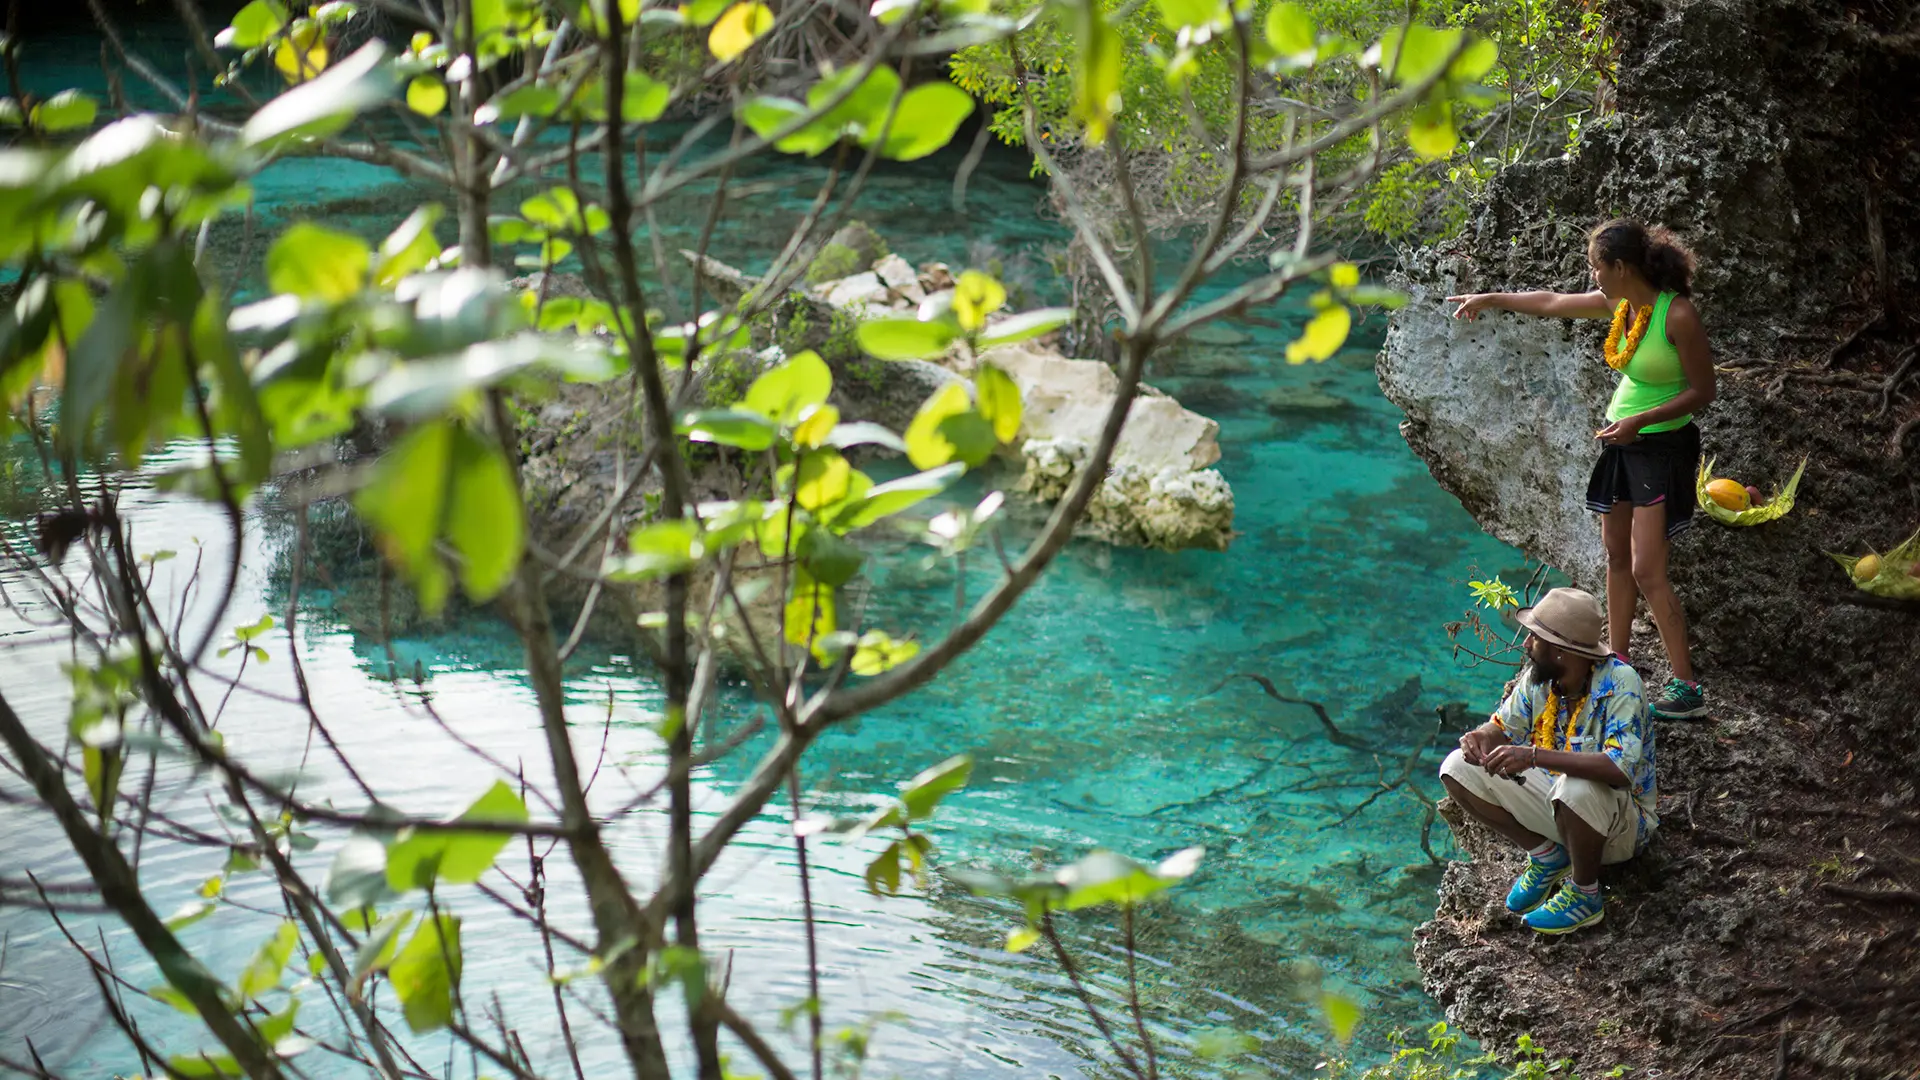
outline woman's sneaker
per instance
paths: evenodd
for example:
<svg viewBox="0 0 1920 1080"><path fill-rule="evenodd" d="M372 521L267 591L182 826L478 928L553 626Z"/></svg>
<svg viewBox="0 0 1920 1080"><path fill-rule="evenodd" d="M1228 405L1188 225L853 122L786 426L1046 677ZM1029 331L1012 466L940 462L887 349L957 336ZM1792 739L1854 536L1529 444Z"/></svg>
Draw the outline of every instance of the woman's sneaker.
<svg viewBox="0 0 1920 1080"><path fill-rule="evenodd" d="M1526 869L1513 884L1506 902L1507 909L1515 914L1526 914L1539 906L1570 872L1570 863L1563 853L1561 862L1556 866L1530 858Z"/></svg>
<svg viewBox="0 0 1920 1080"><path fill-rule="evenodd" d="M1686 682L1677 678L1670 678L1659 697L1652 702L1651 709L1654 717L1664 719L1691 719L1707 715L1708 707L1702 684Z"/></svg>
<svg viewBox="0 0 1920 1080"><path fill-rule="evenodd" d="M1600 923L1604 916L1604 900L1599 892L1588 893L1567 880L1544 904L1527 914L1524 920L1531 929L1544 934L1562 934Z"/></svg>

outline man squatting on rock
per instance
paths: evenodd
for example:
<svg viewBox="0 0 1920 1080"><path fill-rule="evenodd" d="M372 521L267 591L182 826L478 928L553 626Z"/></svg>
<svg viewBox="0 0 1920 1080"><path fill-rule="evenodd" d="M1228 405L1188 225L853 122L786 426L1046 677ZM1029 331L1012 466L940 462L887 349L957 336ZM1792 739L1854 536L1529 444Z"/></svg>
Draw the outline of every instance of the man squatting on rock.
<svg viewBox="0 0 1920 1080"><path fill-rule="evenodd" d="M1529 634L1524 647L1530 663L1490 721L1464 734L1439 770L1443 786L1465 811L1529 853L1529 864L1511 888L1505 905L1537 932L1557 935L1601 922L1605 911L1597 877L1601 866L1627 860L1639 851L1657 826L1653 731L1640 675L1601 644L1605 618L1597 598L1579 589L1557 588L1516 617Z"/></svg>

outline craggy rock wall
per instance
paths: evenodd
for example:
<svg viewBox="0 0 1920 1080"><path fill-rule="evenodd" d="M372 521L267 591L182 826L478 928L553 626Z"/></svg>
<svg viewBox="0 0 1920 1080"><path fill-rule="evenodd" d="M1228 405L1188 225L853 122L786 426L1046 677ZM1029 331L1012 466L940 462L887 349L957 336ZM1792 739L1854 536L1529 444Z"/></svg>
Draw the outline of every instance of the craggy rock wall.
<svg viewBox="0 0 1920 1080"><path fill-rule="evenodd" d="M1920 4L1782 0L1641 0L1607 6L1620 45L1617 113L1589 126L1578 154L1501 172L1463 238L1444 249L1418 252L1402 266L1412 303L1396 314L1378 367L1383 390L1409 414L1403 430L1410 444L1488 530L1596 589L1604 580L1597 526L1581 502L1612 377L1599 356L1605 325L1494 315L1456 323L1440 299L1451 292L1538 288L1585 289L1584 231L1619 213L1668 224L1694 244L1702 264L1696 290L1721 369L1720 400L1701 420L1708 454L1719 456L1718 472L1770 490L1811 454L1797 509L1780 523L1743 530L1702 522L1674 551L1674 578L1692 619L1701 668L1716 689L1730 693L1764 684L1778 706L1813 712L1840 744L1901 756L1920 746L1920 612L1867 606L1824 551L1886 550L1920 526L1920 430L1910 428L1903 455L1891 438L1920 408L1920 376L1883 395L1877 391L1919 336L1920 187ZM1892 301L1909 319L1881 318L1825 363L1830 350Z"/></svg>

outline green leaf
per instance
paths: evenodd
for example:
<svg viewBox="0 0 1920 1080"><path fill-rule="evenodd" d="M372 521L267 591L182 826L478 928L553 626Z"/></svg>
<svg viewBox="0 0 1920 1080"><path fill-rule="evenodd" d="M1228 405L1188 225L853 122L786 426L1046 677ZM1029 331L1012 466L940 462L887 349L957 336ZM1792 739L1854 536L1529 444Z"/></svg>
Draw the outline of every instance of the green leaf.
<svg viewBox="0 0 1920 1080"><path fill-rule="evenodd" d="M671 86L640 71L630 70L625 75L625 96L622 102L623 116L626 122L637 123L651 123L663 115L671 101Z"/></svg>
<svg viewBox="0 0 1920 1080"><path fill-rule="evenodd" d="M357 993L359 983L372 973L387 970L398 952L400 935L411 922L415 913L410 909L400 911L381 918L368 932L354 956L351 974L354 981L353 992Z"/></svg>
<svg viewBox="0 0 1920 1080"><path fill-rule="evenodd" d="M944 490L965 471L965 465L954 463L914 474L876 486L835 515L832 523L835 528L846 530L861 528L906 509Z"/></svg>
<svg viewBox="0 0 1920 1080"><path fill-rule="evenodd" d="M900 796L911 821L921 821L931 817L933 810L945 797L966 786L971 776L972 757L962 753L921 772L903 786Z"/></svg>
<svg viewBox="0 0 1920 1080"><path fill-rule="evenodd" d="M758 39L772 29L775 21L772 10L764 4L743 0L728 8L713 25L708 37L708 47L716 59L723 63L729 62L741 55Z"/></svg>
<svg viewBox="0 0 1920 1080"><path fill-rule="evenodd" d="M871 893L877 896L897 896L900 890L902 845L900 841L893 841L869 865L863 876Z"/></svg>
<svg viewBox="0 0 1920 1080"><path fill-rule="evenodd" d="M963 271L956 285L952 301L952 309L963 331L972 332L981 330L986 324L986 317L1003 306L1007 297L1005 287L993 276L974 270Z"/></svg>
<svg viewBox="0 0 1920 1080"><path fill-rule="evenodd" d="M311 20L299 19L274 44L272 50L273 65L290 84L308 81L326 70L330 54L323 27Z"/></svg>
<svg viewBox="0 0 1920 1080"><path fill-rule="evenodd" d="M358 293L367 281L371 249L358 237L307 222L301 222L294 225L274 243L267 256L266 267L269 286L276 292L296 295L303 299L337 303Z"/></svg>
<svg viewBox="0 0 1920 1080"><path fill-rule="evenodd" d="M1453 122L1453 107L1449 100L1428 100L1415 109L1410 120L1407 135L1409 145L1418 155L1430 159L1444 158L1452 154L1458 145L1459 137Z"/></svg>
<svg viewBox="0 0 1920 1080"><path fill-rule="evenodd" d="M808 531L797 546L796 552L807 575L816 582L832 588L844 585L857 575L866 555L857 547L826 530Z"/></svg>
<svg viewBox="0 0 1920 1080"><path fill-rule="evenodd" d="M385 46L376 38L317 76L285 92L257 111L241 128L241 145L254 148L275 148L288 141L324 138L342 130L358 113L386 99L392 93L396 80L385 62Z"/></svg>
<svg viewBox="0 0 1920 1080"><path fill-rule="evenodd" d="M975 373L976 394L980 415L992 426L995 437L1003 444L1010 443L1017 437L1022 421L1022 398L1019 388L1005 372L991 364L981 363Z"/></svg>
<svg viewBox="0 0 1920 1080"><path fill-rule="evenodd" d="M1478 82L1493 68L1499 57L1498 46L1488 38L1472 35L1470 42L1448 70L1448 78L1467 83Z"/></svg>
<svg viewBox="0 0 1920 1080"><path fill-rule="evenodd" d="M827 443L839 422L839 411L835 406L823 404L811 408L794 428L792 438L795 446L803 449L819 447Z"/></svg>
<svg viewBox="0 0 1920 1080"><path fill-rule="evenodd" d="M845 458L837 450L823 449L809 452L801 458L796 473L795 500L803 508L816 511L838 502L848 495L852 471Z"/></svg>
<svg viewBox="0 0 1920 1080"><path fill-rule="evenodd" d="M524 549L524 522L510 466L494 444L484 441L456 422L445 421L416 427L375 466L372 478L356 498L356 508L375 530L383 552L417 587L423 608L434 613L444 602L448 585L446 570L433 547L442 535L460 558L461 584L475 601L489 600L512 578Z"/></svg>
<svg viewBox="0 0 1920 1080"><path fill-rule="evenodd" d="M231 1054L204 1051L193 1055L175 1055L168 1060L168 1071L191 1080L223 1080L227 1078L244 1078L246 1074Z"/></svg>
<svg viewBox="0 0 1920 1080"><path fill-rule="evenodd" d="M242 1001L252 1000L280 985L281 973L288 963L298 941L298 930L293 920L283 920L272 937L262 944L240 976L237 986L238 995Z"/></svg>
<svg viewBox="0 0 1920 1080"><path fill-rule="evenodd" d="M679 9L687 24L698 27L705 27L714 22L728 7L731 0L692 0L681 5Z"/></svg>
<svg viewBox="0 0 1920 1080"><path fill-rule="evenodd" d="M1036 928L1028 926L1019 928L1009 931L1005 947L1009 953L1022 953L1040 940L1040 931Z"/></svg>
<svg viewBox="0 0 1920 1080"><path fill-rule="evenodd" d="M264 44L286 25L287 17L284 8L274 0L252 0L235 14L231 24L215 36L216 47L249 50Z"/></svg>
<svg viewBox="0 0 1920 1080"><path fill-rule="evenodd" d="M763 451L772 446L778 435L778 428L761 413L735 409L693 411L683 415L675 431L694 441L730 446L753 452Z"/></svg>
<svg viewBox="0 0 1920 1080"><path fill-rule="evenodd" d="M514 835L506 831L478 832L408 830L387 850L386 875L389 888L403 892L412 888L425 888L436 881L448 884L471 884L483 876ZM497 781L454 821L505 824L524 824L529 818L524 802L505 781Z"/></svg>
<svg viewBox="0 0 1920 1080"><path fill-rule="evenodd" d="M151 998L168 1005L185 1015L195 1017L199 1015L198 1010L184 994L170 986L161 985L149 988L144 992Z"/></svg>
<svg viewBox="0 0 1920 1080"><path fill-rule="evenodd" d="M409 81L405 96L408 107L417 114L429 118L437 116L445 109L448 101L448 89L439 77L431 74L422 74Z"/></svg>
<svg viewBox="0 0 1920 1080"><path fill-rule="evenodd" d="M1358 1002L1342 994L1329 991L1321 994L1319 1003L1322 1013L1337 1041L1344 1045L1350 1042L1354 1031L1362 1015L1362 1009Z"/></svg>
<svg viewBox="0 0 1920 1080"><path fill-rule="evenodd" d="M560 92L552 86L536 83L516 87L494 97L475 111L475 123L486 124L504 120L517 120L524 117L548 117L560 106L562 99Z"/></svg>
<svg viewBox="0 0 1920 1080"><path fill-rule="evenodd" d="M48 133L56 133L91 126L97 114L97 104L93 99L77 90L68 89L60 92L33 107L30 116L31 124Z"/></svg>
<svg viewBox="0 0 1920 1080"><path fill-rule="evenodd" d="M472 600L483 603L498 594L513 578L524 552L524 528L522 508L511 465L497 445L479 439L461 429L462 438L455 438L451 480L444 524L445 537L460 557L459 570L462 588Z"/></svg>
<svg viewBox="0 0 1920 1080"><path fill-rule="evenodd" d="M971 402L963 384L950 382L930 396L917 412L904 435L909 458L916 467L926 470L947 464L956 456L957 447L941 434L940 427L945 419L971 412Z"/></svg>
<svg viewBox="0 0 1920 1080"><path fill-rule="evenodd" d="M885 672L916 655L920 650L920 643L910 640L900 641L879 630L872 630L858 637L855 653L850 662L850 669L855 675L872 676Z"/></svg>
<svg viewBox="0 0 1920 1080"><path fill-rule="evenodd" d="M1295 69L1311 65L1317 57L1317 42L1316 29L1312 18L1302 6L1289 0L1280 0L1270 8L1265 20L1265 32L1268 43L1278 56L1282 69Z"/></svg>
<svg viewBox="0 0 1920 1080"><path fill-rule="evenodd" d="M1061 307L1037 309L1011 316L984 329L977 340L981 349L1019 342L1041 336L1069 323L1073 317L1073 309Z"/></svg>
<svg viewBox="0 0 1920 1080"><path fill-rule="evenodd" d="M764 416L782 426L794 424L805 410L825 403L832 390L832 372L814 350L806 350L760 375L751 385L739 407Z"/></svg>
<svg viewBox="0 0 1920 1080"><path fill-rule="evenodd" d="M997 442L992 425L977 411L969 409L939 419L930 435L922 433L921 446L934 448L932 453L946 453L949 458L956 459L971 468L985 463L994 452ZM913 454L914 432L910 425L908 436L910 461Z"/></svg>
<svg viewBox="0 0 1920 1080"><path fill-rule="evenodd" d="M952 139L960 124L973 112L973 98L950 81L928 82L911 89L901 98L898 110L887 130L887 138L881 150L882 156L897 161L909 161L921 159L945 147ZM868 127L862 145L871 145L882 123L876 119Z"/></svg>
<svg viewBox="0 0 1920 1080"><path fill-rule="evenodd" d="M785 640L795 645L808 646L815 640L826 636L836 630L834 596L832 587L816 581L802 569L795 572L790 596L785 608L783 629Z"/></svg>
<svg viewBox="0 0 1920 1080"><path fill-rule="evenodd" d="M1097 850L1064 868L1055 875L1055 881L1067 890L1061 902L1066 911L1109 903L1125 907L1133 906L1188 877L1197 865L1202 849L1190 847L1164 861L1154 871L1111 851Z"/></svg>
<svg viewBox="0 0 1920 1080"><path fill-rule="evenodd" d="M910 318L884 318L860 323L856 330L856 337L863 350L880 360L921 359L943 353L959 335L957 328L946 320L922 321Z"/></svg>
<svg viewBox="0 0 1920 1080"><path fill-rule="evenodd" d="M857 421L837 424L827 437L826 443L843 450L856 445L880 445L899 453L905 453L905 444L901 437L883 426L872 422Z"/></svg>
<svg viewBox="0 0 1920 1080"><path fill-rule="evenodd" d="M345 909L355 909L393 898L397 894L387 886L386 865L386 849L380 841L368 835L354 835L345 842L330 864L323 888L329 903Z"/></svg>
<svg viewBox="0 0 1920 1080"><path fill-rule="evenodd" d="M1103 144L1109 133L1115 116L1122 109L1123 44L1120 36L1109 23L1096 0L1078 0L1074 7L1074 32L1079 48L1078 63L1073 67L1074 115L1084 124L1086 141L1093 145Z"/></svg>
<svg viewBox="0 0 1920 1080"><path fill-rule="evenodd" d="M1332 356L1346 340L1351 326L1351 315L1346 307L1336 304L1324 308L1307 323L1300 338L1288 345L1286 353L1287 363L1300 364L1308 361L1321 362Z"/></svg>
<svg viewBox="0 0 1920 1080"><path fill-rule="evenodd" d="M766 96L759 96L744 102L739 113L740 118L759 138L772 139L776 133L808 116L811 111L808 106L791 99ZM773 144L782 153L799 153L814 156L835 145L841 137L841 127L821 118L799 127Z"/></svg>
<svg viewBox="0 0 1920 1080"><path fill-rule="evenodd" d="M444 207L437 203L428 203L417 208L382 241L375 265L375 282L382 287L392 287L402 279L425 268L442 250L432 230L444 214Z"/></svg>
<svg viewBox="0 0 1920 1080"><path fill-rule="evenodd" d="M1230 17L1226 4L1218 0L1158 0L1158 6L1164 21L1169 28L1177 30L1187 27L1207 27L1223 21Z"/></svg>
<svg viewBox="0 0 1920 1080"><path fill-rule="evenodd" d="M388 970L388 979L401 1002L407 1026L416 1034L438 1030L446 1026L453 1016L453 991L460 983L463 960L460 937L460 917L441 915L422 923L406 946L393 960Z"/></svg>
<svg viewBox="0 0 1920 1080"><path fill-rule="evenodd" d="M187 903L163 921L165 926L170 931L178 931L204 919L213 913L215 909L214 904L202 900Z"/></svg>
<svg viewBox="0 0 1920 1080"><path fill-rule="evenodd" d="M1417 84L1439 74L1460 42L1464 31L1456 28L1436 29L1416 23L1389 29L1367 55L1397 85Z"/></svg>
<svg viewBox="0 0 1920 1080"><path fill-rule="evenodd" d="M103 817L110 817L118 792L118 785L125 768L125 756L118 748L83 746L83 774L94 805Z"/></svg>
<svg viewBox="0 0 1920 1080"><path fill-rule="evenodd" d="M699 524L693 520L684 518L658 521L637 528L629 534L627 553L607 560L606 572L617 580L644 580L689 569L702 553L695 547L699 539Z"/></svg>

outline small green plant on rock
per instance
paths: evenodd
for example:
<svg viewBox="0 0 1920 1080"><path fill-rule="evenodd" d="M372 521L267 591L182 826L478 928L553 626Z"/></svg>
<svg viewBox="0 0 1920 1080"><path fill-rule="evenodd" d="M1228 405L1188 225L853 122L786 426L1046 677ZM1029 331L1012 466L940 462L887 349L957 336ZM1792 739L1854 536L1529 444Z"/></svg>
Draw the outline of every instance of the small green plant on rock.
<svg viewBox="0 0 1920 1080"><path fill-rule="evenodd" d="M866 269L860 263L859 254L850 247L844 244L829 242L823 246L819 253L809 265L805 277L808 284L820 284L845 278Z"/></svg>
<svg viewBox="0 0 1920 1080"><path fill-rule="evenodd" d="M1503 1067L1498 1053L1492 1050L1469 1056L1461 1044L1462 1038L1443 1020L1426 1029L1426 1044L1410 1043L1408 1032L1396 1032L1390 1039L1397 1048L1389 1060L1355 1075L1352 1063L1337 1058L1324 1064L1329 1080L1469 1080L1496 1075L1487 1069ZM1581 1080L1569 1057L1548 1061L1546 1051L1536 1045L1529 1034L1517 1036L1512 1061L1500 1080ZM1591 1074L1598 1080L1619 1080L1630 1074L1627 1066L1618 1065L1603 1074Z"/></svg>

